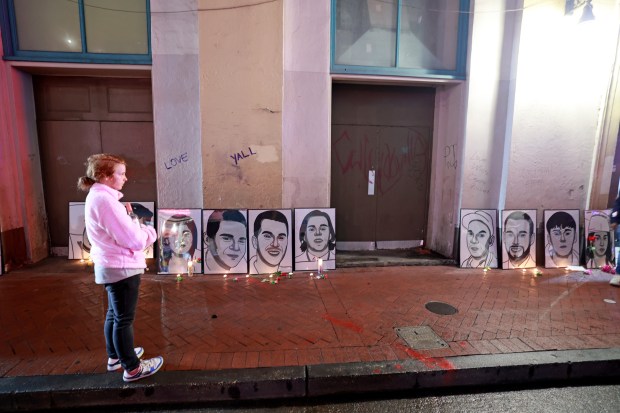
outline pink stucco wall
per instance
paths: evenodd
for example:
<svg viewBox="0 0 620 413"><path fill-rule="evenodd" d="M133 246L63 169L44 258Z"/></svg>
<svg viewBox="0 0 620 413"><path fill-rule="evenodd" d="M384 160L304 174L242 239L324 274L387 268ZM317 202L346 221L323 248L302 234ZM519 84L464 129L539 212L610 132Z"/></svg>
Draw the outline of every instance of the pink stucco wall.
<svg viewBox="0 0 620 413"><path fill-rule="evenodd" d="M3 235L3 260L11 266L19 265L25 262L35 262L47 256L48 248L45 211L37 139L31 76L14 68L6 61L0 61L0 162L2 166L0 177L0 228Z"/></svg>

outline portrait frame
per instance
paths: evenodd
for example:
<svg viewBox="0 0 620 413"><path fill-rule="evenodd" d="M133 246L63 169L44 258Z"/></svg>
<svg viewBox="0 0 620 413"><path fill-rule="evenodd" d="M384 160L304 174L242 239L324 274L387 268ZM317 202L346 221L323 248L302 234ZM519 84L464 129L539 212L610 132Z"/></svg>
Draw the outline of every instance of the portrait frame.
<svg viewBox="0 0 620 413"><path fill-rule="evenodd" d="M336 212L335 208L299 208L294 210L294 224L295 228L294 235L294 267L295 271L313 271L318 270L318 258L322 259L322 268L326 270L331 270L336 269ZM320 250L311 246L307 236L310 227L314 227L309 220L314 220L318 219L327 221L322 225L323 231L319 231L318 243L314 243ZM327 237L325 237L325 231L327 231Z"/></svg>
<svg viewBox="0 0 620 413"><path fill-rule="evenodd" d="M157 237L157 274L189 274L190 270L188 263L192 260L191 274L199 274L203 272L202 259L203 254L202 231L202 209L194 208L167 208L156 210Z"/></svg>
<svg viewBox="0 0 620 413"><path fill-rule="evenodd" d="M132 208L133 213L138 217L138 219L145 223L150 222L155 226L155 202L149 201L128 201ZM146 259L153 259L155 256L155 243L153 243L144 250Z"/></svg>
<svg viewBox="0 0 620 413"><path fill-rule="evenodd" d="M565 268L569 266L578 266L580 263L580 209L547 209L543 211L543 220L545 263L545 268ZM569 246L570 238L572 238L572 242Z"/></svg>
<svg viewBox="0 0 620 413"><path fill-rule="evenodd" d="M497 235L497 223L498 209L468 209L462 208L460 213L459 264L460 268L498 268L498 252L499 238ZM476 245L481 241L485 245ZM486 230L490 232L485 236Z"/></svg>
<svg viewBox="0 0 620 413"><path fill-rule="evenodd" d="M606 209L602 210L584 210L584 248L585 264L586 268L599 268L605 265L615 266L615 231L611 229L610 220L612 209ZM602 232L607 232L606 246L603 253L599 243L601 238L598 235ZM595 237L591 241L590 237Z"/></svg>
<svg viewBox="0 0 620 413"><path fill-rule="evenodd" d="M68 250L68 260L86 260L90 259L90 242L87 237L85 223L85 202L69 202L69 227Z"/></svg>
<svg viewBox="0 0 620 413"><path fill-rule="evenodd" d="M75 260L86 260L90 259L90 242L86 233L85 218L85 202L69 202L69 232L68 259ZM146 222L155 220L155 202L149 201L126 201L131 204L133 212L141 219ZM145 258L150 259L154 258L154 243L145 249ZM124 204L127 202L120 202Z"/></svg>
<svg viewBox="0 0 620 413"><path fill-rule="evenodd" d="M293 209L248 209L249 268L249 274L255 275L262 274L268 274L278 272L290 272L293 268ZM273 237L280 240L275 246L272 240L273 247L268 248L266 237L268 232L272 233ZM285 224L287 230L286 241L280 239L284 233L280 224ZM262 224L267 220L266 224L277 227L265 232ZM286 250L282 251L282 243L286 244ZM257 232L259 236L264 233L262 238L257 237ZM270 250L270 252L263 251L263 249Z"/></svg>
<svg viewBox="0 0 620 413"><path fill-rule="evenodd" d="M536 258L537 236L537 209L510 209L508 210L502 210L501 216L502 254L502 269L517 269L536 268L537 264ZM524 230L527 232L525 240L520 235ZM514 226L515 221L522 227L520 229ZM510 219L510 225L507 226L507 219Z"/></svg>
<svg viewBox="0 0 620 413"><path fill-rule="evenodd" d="M202 234L201 241L203 245L203 273L208 275L219 274L248 274L249 254L248 209L243 209L230 208L226 209L202 209ZM242 223L239 214L245 219L243 234L245 241L245 247L239 248L238 244L240 240L236 237L239 233L233 233L235 230L233 225L233 231L228 231L226 237L230 239L223 242L230 243L230 248L233 251L243 252L243 256L235 267L226 268L229 259L237 259L235 258L226 258L222 261L213 258L209 244L209 233L215 229L219 235L221 226L220 222L225 221L233 222L235 224ZM210 227L210 220L218 223L215 228ZM219 212L219 216L214 219L213 214ZM219 245L220 243L217 239L213 245Z"/></svg>

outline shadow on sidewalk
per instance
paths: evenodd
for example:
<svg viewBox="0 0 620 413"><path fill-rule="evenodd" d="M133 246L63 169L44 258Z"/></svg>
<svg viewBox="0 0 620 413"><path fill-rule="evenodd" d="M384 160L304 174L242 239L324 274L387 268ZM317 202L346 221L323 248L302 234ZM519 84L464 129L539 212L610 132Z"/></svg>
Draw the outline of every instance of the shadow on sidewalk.
<svg viewBox="0 0 620 413"><path fill-rule="evenodd" d="M444 265L451 266L456 265L456 261L435 252L422 247L415 247L417 248L381 250L361 251L337 251L336 260L336 267L341 268L364 267L401 266L423 266Z"/></svg>

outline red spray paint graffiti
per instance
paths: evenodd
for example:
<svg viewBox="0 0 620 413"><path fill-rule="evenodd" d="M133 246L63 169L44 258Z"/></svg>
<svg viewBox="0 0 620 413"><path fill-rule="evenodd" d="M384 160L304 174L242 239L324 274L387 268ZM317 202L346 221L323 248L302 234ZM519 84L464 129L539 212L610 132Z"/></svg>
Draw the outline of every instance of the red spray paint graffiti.
<svg viewBox="0 0 620 413"><path fill-rule="evenodd" d="M394 188L401 179L407 175L414 177L419 190L425 189L428 181L429 165L428 157L429 145L423 134L416 130L409 128L407 134L405 145L391 143L390 139L380 140L378 146L366 133L361 137L351 137L349 131L345 130L337 138L334 145L335 155L339 168L339 172L343 175L351 173L357 174L364 181L368 182L368 171L374 168L376 172L376 189L379 194L385 194Z"/></svg>
<svg viewBox="0 0 620 413"><path fill-rule="evenodd" d="M363 328L349 321L337 319L333 317L328 314L324 314L322 318L330 322L334 325L336 325L353 331L359 333L363 332Z"/></svg>
<svg viewBox="0 0 620 413"><path fill-rule="evenodd" d="M451 362L444 358L440 357L430 357L403 345L396 343L396 347L408 354L411 357L421 362L426 366L431 369L454 370L455 366Z"/></svg>

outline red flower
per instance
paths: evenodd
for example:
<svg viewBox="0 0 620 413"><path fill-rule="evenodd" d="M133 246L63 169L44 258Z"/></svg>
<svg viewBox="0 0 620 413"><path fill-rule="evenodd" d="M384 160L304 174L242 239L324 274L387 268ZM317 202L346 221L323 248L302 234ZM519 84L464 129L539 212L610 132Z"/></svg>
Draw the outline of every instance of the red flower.
<svg viewBox="0 0 620 413"><path fill-rule="evenodd" d="M588 240L591 244L592 243L596 240L596 237L593 235L589 235L591 236L588 236Z"/></svg>

